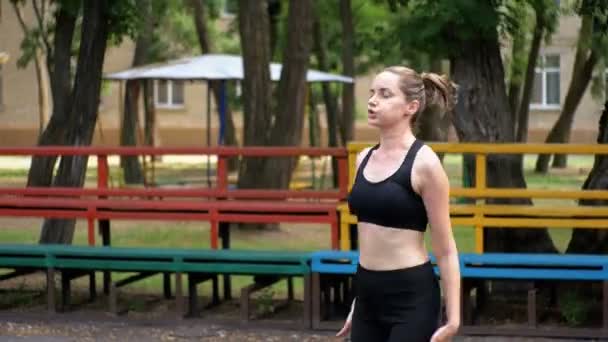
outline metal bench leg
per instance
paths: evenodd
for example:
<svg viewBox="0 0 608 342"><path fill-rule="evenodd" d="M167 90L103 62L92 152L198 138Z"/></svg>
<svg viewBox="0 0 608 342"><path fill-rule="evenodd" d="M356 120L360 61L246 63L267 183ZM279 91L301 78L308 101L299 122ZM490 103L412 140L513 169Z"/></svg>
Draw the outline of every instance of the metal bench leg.
<svg viewBox="0 0 608 342"><path fill-rule="evenodd" d="M111 242L110 221L108 220L99 220L98 222L99 230L101 234L102 238L102 246L110 246ZM103 294L108 295L110 291L110 285L112 281L111 278L111 271L103 271Z"/></svg>
<svg viewBox="0 0 608 342"><path fill-rule="evenodd" d="M118 302L117 304L118 298L118 290L115 284L111 284L110 286L109 297L109 303L110 313L114 315L118 315Z"/></svg>
<svg viewBox="0 0 608 342"><path fill-rule="evenodd" d="M163 284L164 298L166 299L170 299L171 297L171 274L166 272L164 273L163 274Z"/></svg>
<svg viewBox="0 0 608 342"><path fill-rule="evenodd" d="M288 300L291 301L294 299L294 294L293 279L290 275L288 278L287 276L287 284L288 296Z"/></svg>
<svg viewBox="0 0 608 342"><path fill-rule="evenodd" d="M180 272L176 272L175 275L175 290L176 310L176 314L177 318L181 320L183 318L184 314L184 304L182 292L182 273Z"/></svg>
<svg viewBox="0 0 608 342"><path fill-rule="evenodd" d="M213 292L212 305L216 305L220 303L219 286L219 277L218 275L214 275L212 279Z"/></svg>
<svg viewBox="0 0 608 342"><path fill-rule="evenodd" d="M197 283L195 279L195 275L191 274L188 274L188 295L189 299L188 312L188 316L193 316L197 315L198 312L197 307Z"/></svg>
<svg viewBox="0 0 608 342"><path fill-rule="evenodd" d="M63 311L67 311L69 306L70 306L71 296L71 275L70 271L65 270L61 272L61 291L62 295L61 302L61 310Z"/></svg>
<svg viewBox="0 0 608 342"><path fill-rule="evenodd" d="M89 275L89 296L90 294L89 300L90 302L94 302L96 299L97 294L96 285L96 281L95 272L90 272Z"/></svg>
<svg viewBox="0 0 608 342"><path fill-rule="evenodd" d="M304 294L303 295L303 311L304 319L303 321L305 329L310 329L312 325L311 312L311 278L310 274L304 274L303 277ZM292 280L291 276L289 279Z"/></svg>
<svg viewBox="0 0 608 342"><path fill-rule="evenodd" d="M47 281L47 309L48 313L53 314L56 312L55 293L55 281L54 277L55 273L53 268L48 268L47 271L46 275Z"/></svg>
<svg viewBox="0 0 608 342"><path fill-rule="evenodd" d="M320 325L321 317L321 293L320 278L320 274L316 272L312 273L311 288L312 315L312 322L311 322L313 330L319 329Z"/></svg>
<svg viewBox="0 0 608 342"><path fill-rule="evenodd" d="M230 249L230 222L219 222L219 232L221 240L222 249ZM232 300L231 279L231 274L223 274L223 282L224 300Z"/></svg>
<svg viewBox="0 0 608 342"><path fill-rule="evenodd" d="M249 299L251 291L255 285L255 284L247 286L246 286L241 289L240 304L240 311L241 321L244 322L248 322L249 320L250 307L250 303Z"/></svg>
<svg viewBox="0 0 608 342"><path fill-rule="evenodd" d="M231 277L229 274L225 274L224 276L223 274L223 283L224 299L227 300L231 300L232 298L231 281Z"/></svg>

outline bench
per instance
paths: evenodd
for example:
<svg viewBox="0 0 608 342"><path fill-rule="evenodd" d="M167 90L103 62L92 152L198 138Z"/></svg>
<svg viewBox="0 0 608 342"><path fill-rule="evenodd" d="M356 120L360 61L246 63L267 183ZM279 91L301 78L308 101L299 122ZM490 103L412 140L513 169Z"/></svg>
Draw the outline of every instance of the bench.
<svg viewBox="0 0 608 342"><path fill-rule="evenodd" d="M348 292L349 284L344 280L355 275L359 261L359 255L358 251L316 251L311 254L312 304L312 325L313 329L320 329L335 328L334 324L324 324L323 320L327 318L329 309L331 304L331 286L333 282L334 287L334 304L341 304L349 311L352 301L352 297ZM435 262L434 256L430 255L431 262ZM438 270L435 266L435 272L438 276ZM344 314L345 318L348 311Z"/></svg>
<svg viewBox="0 0 608 342"><path fill-rule="evenodd" d="M0 268L11 268L13 277L37 270L45 271L47 276L47 305L50 312L56 312L54 279L56 271L62 274L61 288L63 309L69 305L71 280L83 275L91 275L97 271L137 273L136 274L111 284L109 298L110 311L116 314L120 313L117 302L119 288L134 282L162 272L168 280L168 275L175 274L175 286L176 314L181 318L185 313L188 317L197 313L197 284L208 279L213 281L213 304L220 303L216 276L223 274L253 275L258 277L255 282L241 290L241 318L244 322L250 319L250 309L249 300L252 293L283 279L287 279L288 287L288 301L293 299L293 288L292 277L304 277L304 308L302 325L310 327L310 280L309 253L231 250L209 250L142 248L96 247L63 245L0 245ZM182 277L185 273L188 278L188 289L189 304L187 312L183 310ZM95 299L95 280L90 276L91 299Z"/></svg>
<svg viewBox="0 0 608 342"><path fill-rule="evenodd" d="M462 333L473 335L497 335L572 337L585 337L608 338L608 256L580 255L568 255L509 253L493 253L475 254L461 253L459 258L462 281L462 307L463 322ZM601 329L583 328L565 328L539 329L537 319L537 281L600 281L603 286L603 323ZM483 282L491 280L508 280L525 281L530 283L527 298L528 327L518 327L514 329L474 325L472 290L479 287ZM351 277L356 273L359 255L357 251L318 251L311 254L312 302L312 329L336 328L335 324L324 324L327 313L322 311L331 303L326 282L336 276ZM348 302L342 303L350 305L351 298ZM431 261L435 261L431 254ZM435 267L437 275L439 269ZM479 301L480 296L474 298Z"/></svg>
<svg viewBox="0 0 608 342"><path fill-rule="evenodd" d="M572 255L509 253L485 253L483 254L460 254L462 281L462 288L463 330L470 334L499 334L525 336L608 338L608 256L590 255ZM601 329L585 328L566 328L538 329L537 322L537 281L595 281L602 282L603 301L602 303L603 321ZM472 309L472 290L489 280L503 280L526 281L530 283L527 298L527 315L528 327L519 327L515 329L504 329L498 333L496 327L475 326ZM479 301L482 293L474 298Z"/></svg>
<svg viewBox="0 0 608 342"><path fill-rule="evenodd" d="M316 251L311 254L312 310L311 324L313 329L323 329L328 328L323 325L323 320L327 318L331 304L331 291L332 285L336 304L341 305L348 309L350 306L348 302L353 299L349 296L343 285L348 278L353 276L356 272L360 254L356 251Z"/></svg>

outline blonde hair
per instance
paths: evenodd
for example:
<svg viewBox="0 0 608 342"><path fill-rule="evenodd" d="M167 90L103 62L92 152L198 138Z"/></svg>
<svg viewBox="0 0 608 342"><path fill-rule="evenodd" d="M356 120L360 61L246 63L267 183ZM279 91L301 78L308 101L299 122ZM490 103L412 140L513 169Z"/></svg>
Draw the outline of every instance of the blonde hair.
<svg viewBox="0 0 608 342"><path fill-rule="evenodd" d="M399 76L399 87L405 96L407 101L417 100L419 103L418 111L413 115L411 123L415 123L418 115L425 112L428 109L438 109L448 112L452 110L456 103L456 95L457 85L449 80L447 76L434 73L418 73L412 69L402 66L392 66L384 69L384 71L393 73Z"/></svg>

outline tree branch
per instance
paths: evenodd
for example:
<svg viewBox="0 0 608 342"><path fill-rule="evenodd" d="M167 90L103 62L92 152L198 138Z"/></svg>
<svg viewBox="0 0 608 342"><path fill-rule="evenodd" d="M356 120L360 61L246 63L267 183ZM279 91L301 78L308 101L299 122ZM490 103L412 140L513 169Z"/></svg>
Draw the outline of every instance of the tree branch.
<svg viewBox="0 0 608 342"><path fill-rule="evenodd" d="M28 31L29 30L23 18L23 15L16 1L11 1L11 3L16 14L20 25L25 35Z"/></svg>
<svg viewBox="0 0 608 342"><path fill-rule="evenodd" d="M41 0L42 2L42 6L41 4L42 11L39 7L37 0L33 0L32 2L37 21L41 32L40 36L44 46L45 46L47 54L51 52L51 46L47 36L44 24L45 8L44 4L45 0Z"/></svg>

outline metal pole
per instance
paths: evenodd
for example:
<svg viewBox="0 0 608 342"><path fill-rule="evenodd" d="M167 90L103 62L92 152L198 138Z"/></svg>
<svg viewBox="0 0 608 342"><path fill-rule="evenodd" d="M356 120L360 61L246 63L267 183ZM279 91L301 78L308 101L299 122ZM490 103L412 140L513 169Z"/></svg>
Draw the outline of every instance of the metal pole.
<svg viewBox="0 0 608 342"><path fill-rule="evenodd" d="M210 97L211 97L210 83L208 80L207 85L207 147L210 147L211 141L211 119L210 115L211 109ZM207 155L207 181L208 187L211 187L211 183L210 160L210 155Z"/></svg>

